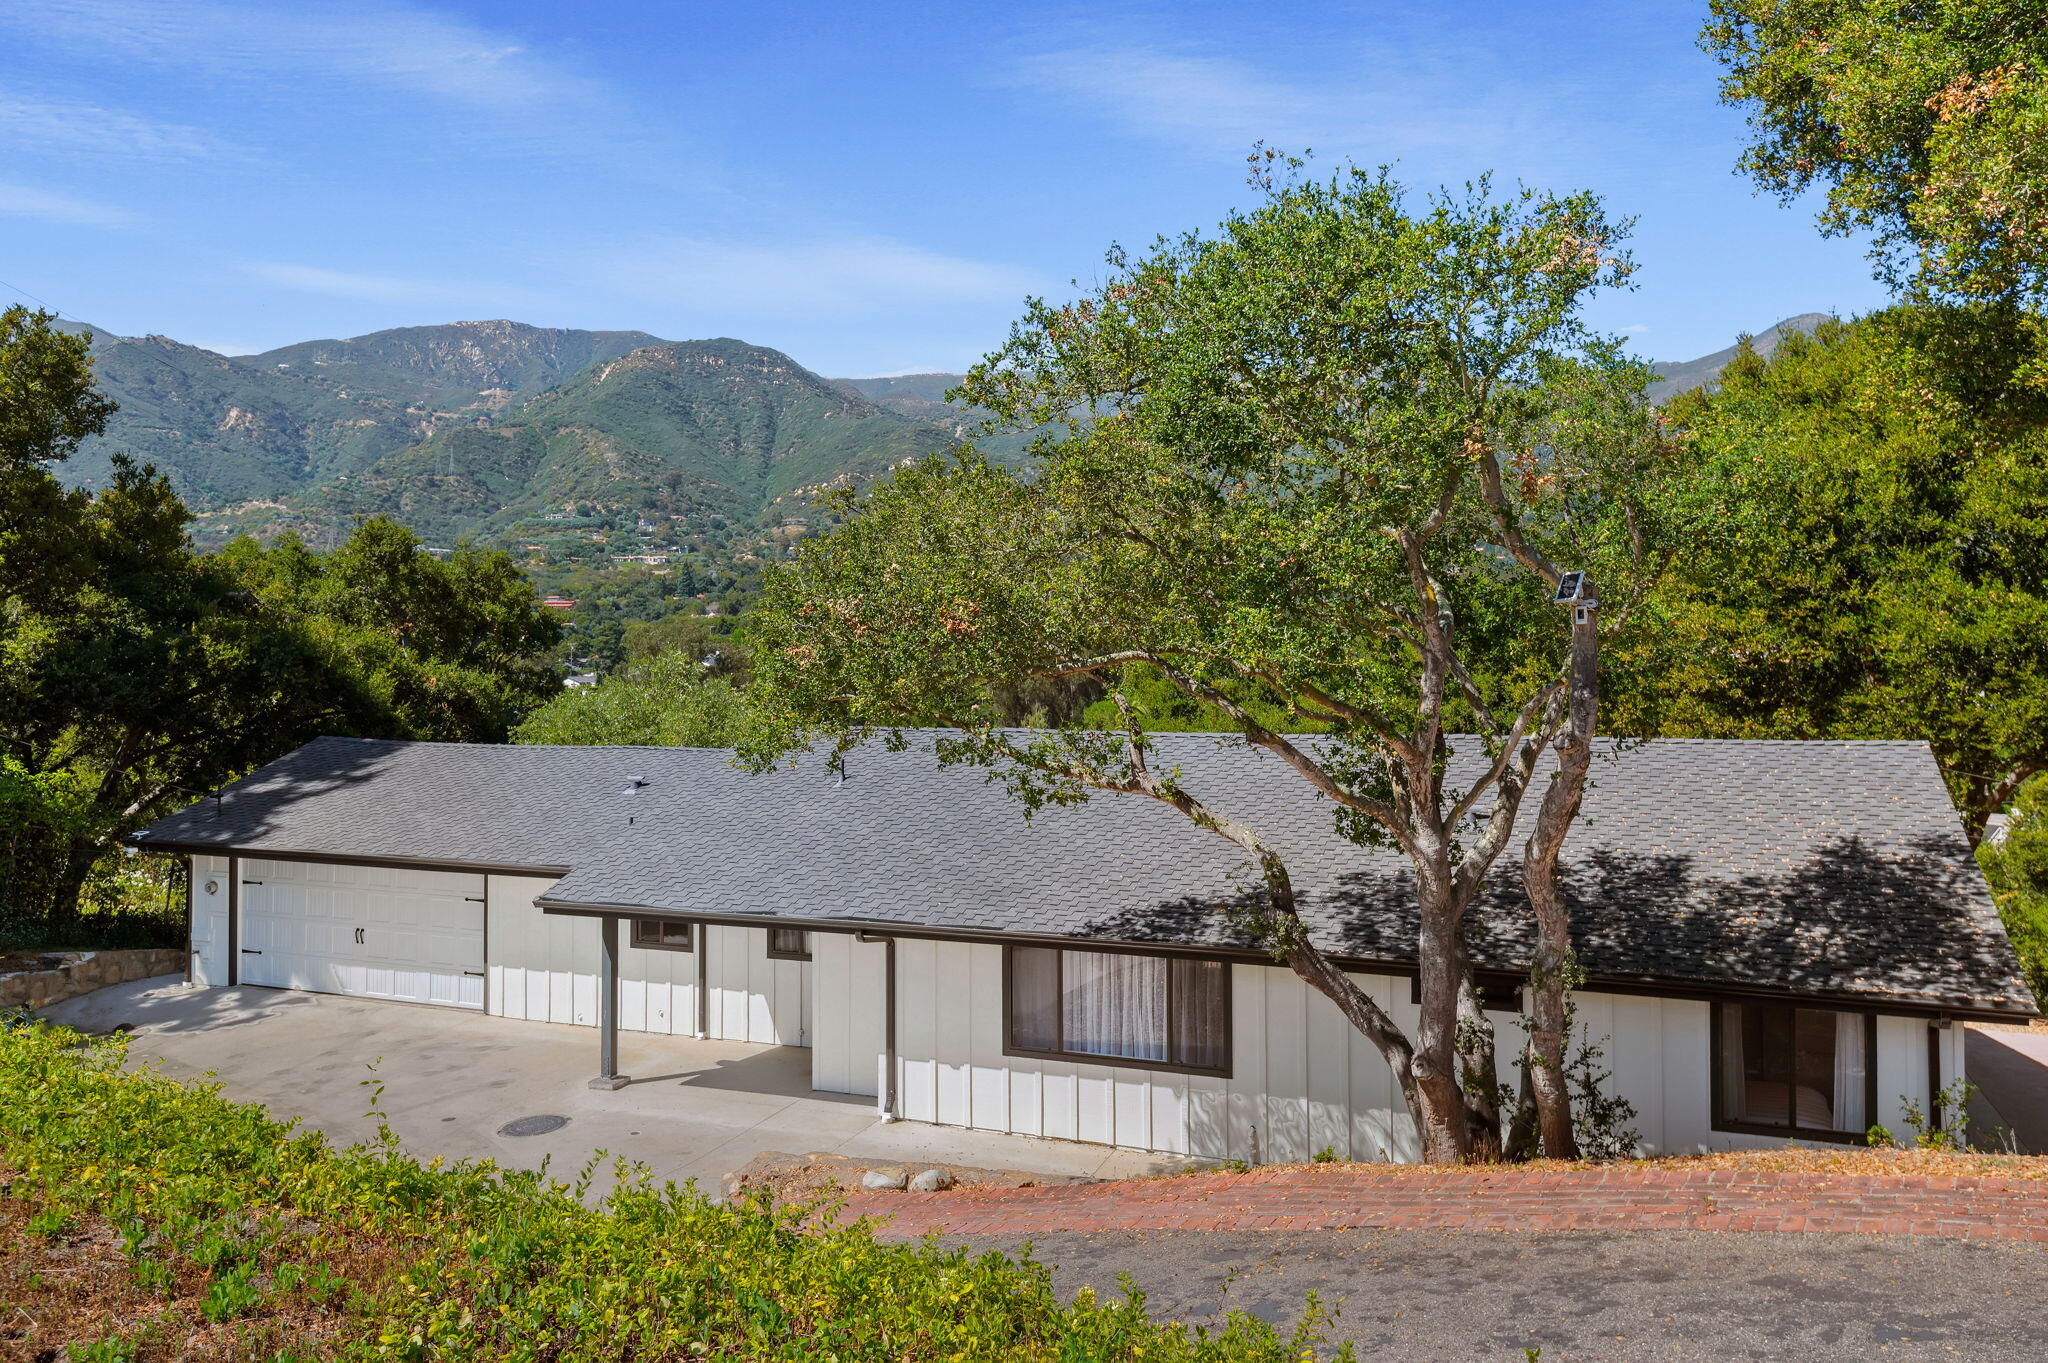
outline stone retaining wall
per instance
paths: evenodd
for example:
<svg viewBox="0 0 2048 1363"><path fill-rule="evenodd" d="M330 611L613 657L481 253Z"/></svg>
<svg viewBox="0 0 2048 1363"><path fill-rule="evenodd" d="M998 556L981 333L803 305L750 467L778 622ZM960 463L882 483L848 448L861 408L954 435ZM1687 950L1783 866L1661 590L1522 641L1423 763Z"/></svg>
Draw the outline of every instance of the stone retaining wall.
<svg viewBox="0 0 2048 1363"><path fill-rule="evenodd" d="M186 964L186 953L179 949L145 949L44 953L45 968L0 974L0 1009L20 1007L38 1009L112 985L169 974L183 974Z"/></svg>

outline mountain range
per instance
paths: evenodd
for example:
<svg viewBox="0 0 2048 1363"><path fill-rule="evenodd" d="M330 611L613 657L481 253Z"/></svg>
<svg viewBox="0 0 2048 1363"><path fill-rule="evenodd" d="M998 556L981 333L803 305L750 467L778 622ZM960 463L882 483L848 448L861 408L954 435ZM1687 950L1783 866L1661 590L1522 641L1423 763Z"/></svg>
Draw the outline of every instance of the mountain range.
<svg viewBox="0 0 2048 1363"><path fill-rule="evenodd" d="M845 380L820 377L781 352L729 338L670 342L644 332L555 329L500 320L393 329L347 340L314 340L234 358L158 336L122 337L82 324L66 324L90 335L100 386L121 405L104 435L88 442L59 472L72 485L103 486L117 450L155 463L196 511L195 538L211 543L245 530L265 535L292 528L317 539L367 514L390 513L436 544L471 534L498 541L576 535L616 551L611 526L629 525L624 548L702 538L708 524L728 547L804 527L813 491L857 481L957 445L980 415L944 399L963 376L943 372ZM1653 401L1713 380L1734 348L1659 368ZM1824 318L1806 313L1760 332L1753 343L1766 353L1789 331L1810 331ZM1020 459L1031 438L1028 432L984 440L991 458Z"/></svg>

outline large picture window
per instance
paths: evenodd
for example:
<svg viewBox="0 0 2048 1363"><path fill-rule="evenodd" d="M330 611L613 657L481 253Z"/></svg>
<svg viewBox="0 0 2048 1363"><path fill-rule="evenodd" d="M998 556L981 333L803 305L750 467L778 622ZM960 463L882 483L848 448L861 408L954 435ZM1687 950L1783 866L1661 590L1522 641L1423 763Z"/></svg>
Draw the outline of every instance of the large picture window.
<svg viewBox="0 0 2048 1363"><path fill-rule="evenodd" d="M1126 1062L1149 1067L1227 1075L1230 1061L1229 967L1224 962L1088 949L1008 947L1005 956L1006 1054Z"/></svg>
<svg viewBox="0 0 2048 1363"><path fill-rule="evenodd" d="M1861 1140L1869 1130L1875 1105L1875 1015L1762 1003L1716 1004L1714 1032L1716 1075L1714 1125L1717 1130L1829 1140Z"/></svg>

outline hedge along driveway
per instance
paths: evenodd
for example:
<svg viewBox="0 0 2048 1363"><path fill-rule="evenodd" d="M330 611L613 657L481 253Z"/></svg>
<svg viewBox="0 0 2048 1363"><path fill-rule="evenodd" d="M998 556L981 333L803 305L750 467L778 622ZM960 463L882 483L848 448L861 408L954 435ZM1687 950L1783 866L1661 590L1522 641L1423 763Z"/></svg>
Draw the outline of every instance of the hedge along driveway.
<svg viewBox="0 0 2048 1363"><path fill-rule="evenodd" d="M1250 1318L1234 1317L1213 1334L1150 1321L1138 1296L1060 1303L1042 1266L996 1254L877 1243L866 1223L804 1229L812 1208L714 1204L689 1187L655 1186L627 1165L615 1191L593 1206L580 1200L585 1189L479 1161L444 1167L405 1156L392 1140L342 1150L218 1094L217 1087L121 1069L121 1040L89 1041L61 1028L0 1027L0 1166L12 1196L113 1221L144 1277L151 1256L202 1255L245 1293L296 1279L279 1268L322 1261L336 1244L375 1240L388 1250L378 1282L355 1283L339 1343L321 1351L355 1357L520 1360L716 1357L820 1360L978 1358L1049 1359L1292 1360L1314 1355L1323 1319L1316 1309L1292 1338Z"/></svg>

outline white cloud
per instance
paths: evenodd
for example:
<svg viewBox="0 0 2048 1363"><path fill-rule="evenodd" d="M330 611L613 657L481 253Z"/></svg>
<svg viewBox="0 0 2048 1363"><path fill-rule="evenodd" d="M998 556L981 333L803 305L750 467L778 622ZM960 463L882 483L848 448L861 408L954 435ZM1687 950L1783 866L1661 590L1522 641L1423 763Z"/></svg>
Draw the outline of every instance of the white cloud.
<svg viewBox="0 0 2048 1363"><path fill-rule="evenodd" d="M1628 324L1618 328L1621 333L1629 335L1643 335L1651 331L1651 327L1645 324Z"/></svg>
<svg viewBox="0 0 2048 1363"><path fill-rule="evenodd" d="M997 301L1015 302L1044 284L1035 275L1014 267L941 253L903 242L874 238L847 238L776 244L684 238L661 238L582 257L577 265L594 281L626 292L738 315L848 313L896 305Z"/></svg>
<svg viewBox="0 0 2048 1363"><path fill-rule="evenodd" d="M1257 141L1288 151L1344 155L1368 164L1417 157L1443 172L1455 160L1457 179L1486 164L1519 160L1563 147L1573 125L1563 109L1587 93L1565 76L1539 91L1488 76L1475 53L1465 53L1454 67L1432 45L1396 35L1381 49L1304 56L1281 76L1243 60L1160 45L1102 43L1041 52L1015 62L1007 81L1093 113L1125 135L1170 143L1203 155L1246 154Z"/></svg>
<svg viewBox="0 0 2048 1363"><path fill-rule="evenodd" d="M301 291L355 300L398 303L458 303L495 306L522 306L532 303L538 295L528 289L486 281L411 278L342 271L324 267L280 262L251 262L244 267L248 274L270 283Z"/></svg>
<svg viewBox="0 0 2048 1363"><path fill-rule="evenodd" d="M221 158L241 154L233 144L197 128L146 118L91 103L49 99L0 89L0 143L31 152L62 155L76 154L145 160L155 163Z"/></svg>
<svg viewBox="0 0 2048 1363"><path fill-rule="evenodd" d="M92 227L121 227L133 221L133 215L122 209L73 197L65 194L18 185L0 184L0 216L20 216L69 225Z"/></svg>
<svg viewBox="0 0 2048 1363"><path fill-rule="evenodd" d="M0 9L0 24L11 23L37 37L118 56L189 70L272 81L315 78L407 91L458 106L493 112L519 111L598 100L601 87L505 36L458 18L399 3L342 4L324 0L286 5L243 5L211 0L14 0Z"/></svg>

